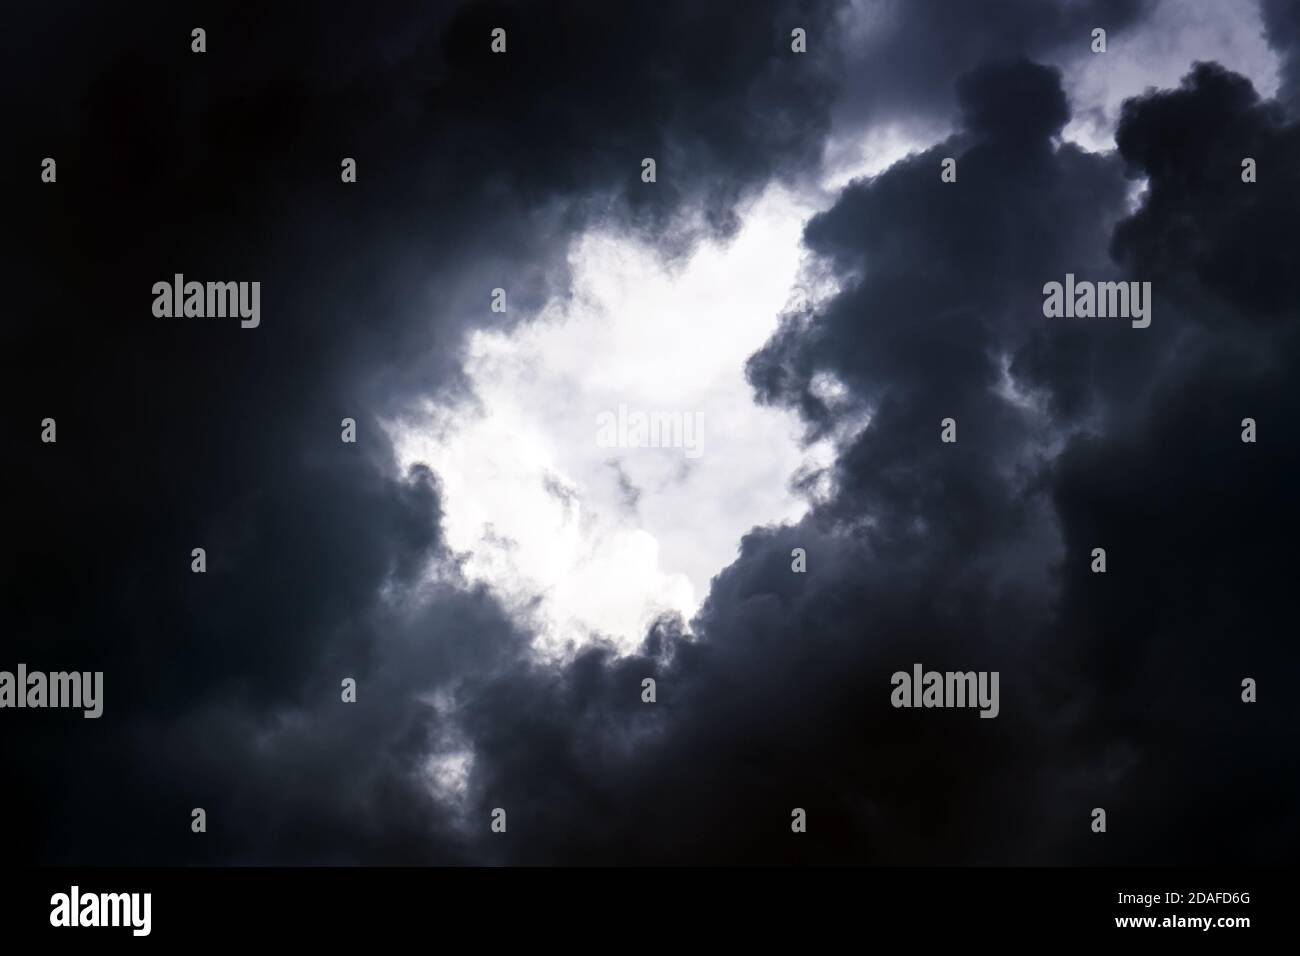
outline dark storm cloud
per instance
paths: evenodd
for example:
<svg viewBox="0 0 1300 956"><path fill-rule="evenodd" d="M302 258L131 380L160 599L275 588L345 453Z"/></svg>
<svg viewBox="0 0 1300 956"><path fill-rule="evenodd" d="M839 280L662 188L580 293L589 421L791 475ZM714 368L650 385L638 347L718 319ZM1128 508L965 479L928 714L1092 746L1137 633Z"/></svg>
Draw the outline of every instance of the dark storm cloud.
<svg viewBox="0 0 1300 956"><path fill-rule="evenodd" d="M460 392L460 346L468 328L519 321L564 287L567 241L590 222L617 218L671 249L685 248L678 218L701 211L709 229L730 229L733 203L749 190L814 163L830 93L831 59L790 55L789 29L824 22L830 7L770 2L747 5L745 19L688 1L616 10L608 4L378 4L306 13L281 7L183 9L167 3L111 10L45 4L6 36L7 66L22 83L6 84L9 207L17 249L4 333L7 472L13 481L5 523L6 661L106 671L106 716L72 726L50 713L7 712L3 758L24 783L6 791L6 818L28 820L10 848L20 857L62 862L459 860L453 809L432 802L423 761L457 745L437 697L520 656L526 642L489 598L463 585L440 537L441 498L432 473L397 474L378 417L405 414L417 400ZM236 320L152 317L150 287L180 271L189 279L262 282L262 326L243 331ZM209 839L188 833L192 806L210 810ZM346 709L337 697L343 675L359 679L359 703ZM641 157L659 159L659 183L641 189ZM509 289L509 315L488 311L493 286ZM509 54L490 54L489 29L509 30ZM58 159L57 185L38 182L41 157ZM339 183L341 157L358 159L359 183ZM342 417L358 420L359 446L339 442ZM39 422L57 419L58 444L39 444ZM189 572L191 547L207 548L207 574ZM189 52L192 27L207 29L208 53ZM441 565L441 586L420 584L429 562Z"/></svg>
<svg viewBox="0 0 1300 956"><path fill-rule="evenodd" d="M98 722L8 711L2 758L25 775L5 796L20 855L57 862L1040 862L1280 859L1296 794L1282 677L1296 666L1279 633L1294 474L1295 246L1279 230L1295 217L1296 134L1230 76L1209 70L1126 111L1118 157L1051 145L1070 113L1056 72L1011 56L1052 44L1065 18L1086 37L1094 9L927 7L897 27L880 72L837 76L826 58L789 63L789 26L831 27L828 11L749 4L743 21L692 2L613 11L609 5L366 8L301 24L271 12L210 17L208 59L161 52L199 21L131 10L126 33L51 12L18 62L35 71L52 39L74 45L49 97L20 109L16 221L27 242L5 350L22 358L4 385L12 460L5 558L10 660L106 671L106 715ZM441 501L435 474L397 475L374 416L461 387L457 348L467 328L490 322L488 289L510 286L513 322L563 286L564 241L587 222L608 217L680 249L675 213L699 207L723 231L742 192L815 164L835 83L871 90L871 78L899 83L862 109L959 111L956 137L848 190L807 228L806 243L841 286L808 320L789 320L748 366L760 399L798 408L816 434L869 410L870 426L841 442L830 499L798 526L754 529L690 626L665 618L631 658L595 646L563 668L532 663L522 634L490 596L464 584L440 537ZM1040 287L1067 272L1157 281L1156 319L1148 330L1043 319ZM171 274L264 281L263 327L250 332L209 319L152 320L147 287ZM1002 671L1001 715L891 709L889 675L912 665ZM58 188L41 189L23 156L62 155ZM1124 222L1127 174L1151 182L1143 210ZM483 37L498 23L511 29L507 63L491 61ZM843 381L850 401L830 408L813 382L820 373ZM638 190L639 157L659 154L661 190ZM1260 184L1239 183L1243 141L1262 156ZM1261 677L1260 705L1238 703L1238 673ZM1113 810L1104 843L1086 831L1093 805ZM1085 573L1094 541L1110 549L1111 574ZM1236 421L1259 417L1261 443L1241 445ZM336 180L341 155L361 161L355 188ZM337 441L343 415L359 419L360 447ZM43 416L59 418L59 444L36 445ZM337 703L341 676L359 678L358 704ZM485 832L491 807L508 809L508 835ZM191 806L211 813L205 838L187 832ZM209 573L189 574L189 548L208 547ZM939 183L940 157L958 158L958 184ZM944 416L958 418L959 444L938 443ZM809 834L789 834L794 806L809 811ZM791 548L808 549L808 574L790 573ZM658 679L658 702L640 702L646 676Z"/></svg>
<svg viewBox="0 0 1300 956"><path fill-rule="evenodd" d="M1283 123L1275 104L1260 103L1247 81L1216 66L1200 65L1174 90L1127 103L1117 139L1124 160L1148 179L1150 192L1142 209L1116 231L1113 250L1128 271L1163 288L1170 327L1164 360L1149 369L1142 399L1113 413L1103 434L1074 442L1055 467L1053 496L1070 551L1106 542L1116 572L1100 586L1077 565L1063 577L1061 618L1078 697L1088 696L1090 723L1069 746L1128 750L1134 763L1124 797L1133 856L1176 862L1247 859L1281 862L1295 852L1300 779L1293 758L1298 739L1288 680L1300 663L1294 642L1281 638L1291 617L1295 542L1300 534L1294 487L1300 471L1300 406L1293 385L1300 372L1300 253L1294 226L1300 211L1300 125ZM1236 696L1244 676L1281 693L1248 708ZM1254 446L1239 441L1246 416L1268 430ZM1254 185L1240 182L1243 156L1256 157L1262 174Z"/></svg>
<svg viewBox="0 0 1300 956"><path fill-rule="evenodd" d="M1233 305L1240 321L1270 322L1291 319L1300 300L1300 275L1295 274L1294 205L1286 200L1300 188L1300 172L1292 161L1296 147L1295 127L1284 126L1276 102L1261 103L1248 80L1204 63L1185 78L1182 88L1126 104L1116 138L1123 159L1149 179L1150 194L1142 210L1115 232L1115 252L1130 268L1171 289L1180 306L1204 314L1205 295ZM1252 157L1262 173L1253 188L1244 188L1241 177L1243 159ZM1204 124L1213 124L1215 136L1206 137Z"/></svg>
<svg viewBox="0 0 1300 956"><path fill-rule="evenodd" d="M1022 61L969 74L957 86L966 126L959 137L899 164L880 177L850 185L833 208L813 219L805 232L808 246L831 265L845 287L811 326L795 315L750 363L750 377L763 399L797 405L814 425L825 429L835 422L813 385L816 372L830 372L850 387L857 402L928 424L907 443L927 446L941 419L963 410L975 429L1006 419L1013 444L1021 441L1020 413L993 394L1004 360L1016 361L1021 349L1050 349L1062 338L1070 351L1096 351L1098 337L1112 341L1118 329L1045 329L1025 316L1041 316L1041 285L1070 271L1102 277L1115 271L1105 254L1111 227L1121 212L1126 183L1115 163L1068 145L1054 151L1050 140L1069 117L1056 72ZM940 184L940 163L945 156L957 159L958 183ZM1006 433L999 427L984 443ZM988 414L971 415L981 405Z"/></svg>

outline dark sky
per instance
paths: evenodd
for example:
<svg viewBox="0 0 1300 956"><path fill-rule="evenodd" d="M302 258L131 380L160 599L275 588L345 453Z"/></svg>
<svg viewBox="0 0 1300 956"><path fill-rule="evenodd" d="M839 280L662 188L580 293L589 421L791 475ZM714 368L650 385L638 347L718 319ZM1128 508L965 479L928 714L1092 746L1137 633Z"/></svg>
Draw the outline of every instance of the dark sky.
<svg viewBox="0 0 1300 956"><path fill-rule="evenodd" d="M1153 16L1153 2L920 3L862 33L885 4L671 1L655 3L385 3L310 13L266 3L236 14L145 2L94 11L48 2L4 32L5 207L12 237L4 340L4 668L103 670L106 713L95 722L64 711L0 710L7 854L44 863L1272 863L1294 858L1300 800L1292 604L1300 467L1300 250L1294 235L1300 209L1300 15L1295 4L1265 0L1259 13L1280 66L1276 101L1210 51L1180 48L1182 83L1126 102L1111 152L1091 153L1060 138L1074 108L1057 53L1102 24L1118 49ZM632 656L595 644L561 665L535 659L531 636L491 590L455 574L437 465L403 474L378 422L465 393L464 337L478 325L524 322L568 287L568 244L597 225L638 235L672 257L737 229L739 204L776 180L801 189L820 180L824 144L889 120L927 117L952 124L951 137L841 190L806 226L803 244L838 287L809 314L789 316L745 367L756 401L797 410L816 438L867 412L870 426L839 443L830 494L796 524L754 528L691 622L665 617ZM889 675L917 661L939 669L1000 671L1001 715L891 708ZM1153 283L1153 324L1043 318L1041 286L1068 273ZM262 281L262 323L153 317L149 288L173 275ZM446 800L426 780L431 756L472 753L462 798ZM654 190L640 188L640 157L672 156ZM509 275L509 318L487 313L484 293ZM813 383L835 376L848 398L830 406ZM358 157L359 183L339 184L340 157ZM343 416L359 421L359 445L338 441ZM358 678L358 703L339 702L340 677ZM490 54L488 32L508 28L509 53ZM941 158L958 158L958 184L939 183ZM790 54L791 27L808 30L809 54ZM58 184L39 182L42 157L58 158ZM937 441L945 416L959 420L957 445ZM209 52L190 53L189 30L206 27ZM507 808L508 833L489 832L491 808ZM207 809L208 833L190 833L190 808ZM190 573L190 548L203 544L209 571ZM791 808L808 810L808 833L790 833ZM42 418L57 419L58 444L39 442ZM1091 808L1107 808L1108 833L1090 832ZM790 573L793 547L808 550L808 574ZM1088 572L1095 546L1107 548L1108 573ZM1258 160L1258 183L1240 182L1243 156ZM658 703L640 702L644 676L657 678ZM1239 440L1245 416L1260 423L1257 444ZM1259 680L1258 703L1240 701L1245 676Z"/></svg>

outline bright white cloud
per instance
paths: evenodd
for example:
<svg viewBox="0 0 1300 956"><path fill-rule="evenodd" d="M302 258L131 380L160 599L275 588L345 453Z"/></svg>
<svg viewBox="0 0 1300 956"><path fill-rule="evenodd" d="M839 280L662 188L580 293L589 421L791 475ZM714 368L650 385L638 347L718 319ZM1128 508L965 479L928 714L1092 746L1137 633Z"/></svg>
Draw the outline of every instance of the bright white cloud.
<svg viewBox="0 0 1300 956"><path fill-rule="evenodd" d="M572 251L573 294L511 332L475 332L469 344L467 368L476 399L455 408L433 408L421 427L390 425L402 464L428 463L444 482L445 527L450 546L465 555L466 575L490 586L540 634L539 650L553 654L602 634L626 651L636 647L653 617L666 609L690 617L707 592L710 577L734 559L739 539L752 525L798 519L807 505L789 490L789 478L810 456L799 445L800 424L789 411L757 406L743 372L745 360L772 334L801 266L801 229L811 210L775 187L745 212L740 232L729 243L704 243L686 262L668 266L651 247L612 233L584 235ZM699 457L688 457L683 448L609 448L597 443L597 416L617 413L621 403L630 411L698 414L703 422Z"/></svg>

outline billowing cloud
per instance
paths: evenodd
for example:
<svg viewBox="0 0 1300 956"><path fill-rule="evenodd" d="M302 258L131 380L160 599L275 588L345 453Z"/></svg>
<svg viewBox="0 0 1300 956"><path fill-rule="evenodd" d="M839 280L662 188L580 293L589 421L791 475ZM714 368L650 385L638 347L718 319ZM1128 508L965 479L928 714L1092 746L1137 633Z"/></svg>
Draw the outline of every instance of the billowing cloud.
<svg viewBox="0 0 1300 956"><path fill-rule="evenodd" d="M35 12L15 66L60 61L40 99L14 105L16 275L4 346L20 359L2 387L14 485L4 526L10 662L106 672L103 718L7 710L0 759L23 775L3 796L15 856L59 863L1113 862L1278 861L1294 846L1297 787L1283 680L1297 662L1282 636L1288 547L1294 540L1296 301L1297 126L1245 80L1187 43L1183 84L1129 101L1107 155L1061 141L1074 115L1068 72L1039 62L1102 14L1118 31L1141 30L1146 4L1006 4L987 17L940 16L941 4L879 24L868 6L762 2L735 13L689 0L643 8L512 3L369 8L304 24L277 8L210 17L208 54L188 54L189 20L165 8L63 19L57 4ZM914 119L953 127L951 135L838 190L802 232L811 311L787 313L743 365L753 397L834 449L799 520L773 514L742 535L693 620L663 616L629 654L597 641L559 664L534 657L536 635L447 538L449 497L436 455L408 469L384 431L476 397L474 341L524 342L544 309L572 311L582 237L616 235L678 265L738 234L748 199L824 181L828 141ZM891 708L891 672L924 666L1001 672L1000 715ZM1153 282L1153 325L1043 317L1042 286L1065 275ZM148 289L178 272L197 279L262 281L262 324L152 317ZM1284 15L1266 4L1263 17L1281 61L1295 62ZM1104 843L1086 829L1093 806L1113 814ZM57 188L36 179L42 155L60 158ZM641 157L659 158L657 188L641 189ZM510 53L490 53L488 31L508 27ZM491 808L509 811L509 834L486 831ZM809 29L810 53L789 52L791 27ZM1240 703L1243 676L1260 679L1259 704ZM511 311L491 313L490 289L507 285ZM1108 574L1088 573L1088 552L1108 548ZM194 806L210 813L204 840L188 832ZM341 157L358 158L359 182L339 183ZM791 836L791 808L808 810L809 833ZM45 416L58 419L58 444L38 443ZM357 419L359 444L338 440L343 417ZM339 701L342 677L358 679L357 703ZM1239 441L1243 417L1259 421L1258 443ZM207 548L207 573L189 572L193 547ZM957 183L939 181L941 158L957 159ZM938 441L943 418L957 419L957 444ZM1258 160L1258 183L1241 182L1242 157ZM792 549L808 552L807 573L791 572ZM657 680L657 702L641 702L643 678Z"/></svg>

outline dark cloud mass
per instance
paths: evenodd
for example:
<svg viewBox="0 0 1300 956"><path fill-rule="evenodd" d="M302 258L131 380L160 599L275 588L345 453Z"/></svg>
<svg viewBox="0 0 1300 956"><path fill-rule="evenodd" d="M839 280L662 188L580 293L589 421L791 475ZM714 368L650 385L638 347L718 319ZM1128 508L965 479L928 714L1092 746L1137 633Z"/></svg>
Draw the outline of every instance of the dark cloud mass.
<svg viewBox="0 0 1300 956"><path fill-rule="evenodd" d="M1183 84L1126 103L1112 154L1092 154L1059 140L1072 108L1059 71L1033 60L1103 19L1116 32L1141 26L1143 3L825 4L770 0L733 7L684 0L650 5L509 3L371 5L304 19L277 4L203 15L162 4L92 12L45 4L4 39L8 68L35 90L6 92L8 209L16 237L4 348L6 642L1 666L105 671L106 712L97 722L41 711L3 712L4 818L26 822L6 838L16 859L58 863L1047 863L1282 862L1296 850L1297 730L1289 684L1300 662L1288 635L1300 446L1298 245L1300 124L1286 111L1300 49L1293 6L1264 2L1269 37L1289 71L1278 102L1261 100L1247 80L1191 51ZM437 462L401 475L379 422L462 392L465 334L508 320L488 310L490 288L509 280L514 323L566 291L568 242L595 223L637 231L671 256L736 228L738 204L770 182L812 183L831 129L927 112L957 117L951 138L846 188L805 227L804 246L837 287L807 315L789 315L745 369L758 400L797 410L812 437L834 437L826 494L798 525L753 528L692 622L662 618L632 656L594 645L561 667L533 660L526 632L487 589L467 583L444 538ZM148 288L178 271L199 279L261 279L263 325L152 319ZM934 669L1001 671L1001 715L892 709L889 676L919 661ZM1153 324L1043 318L1042 286L1067 274L1153 283ZM33 171L45 154L59 157L58 188L44 188ZM638 189L641 157L660 156L658 190ZM211 52L188 54L189 28L206 22ZM489 810L509 808L509 838L487 832ZM341 157L357 156L361 181L339 189ZM358 703L338 705L340 676L358 677ZM807 808L810 832L791 840L790 808ZM1104 842L1086 826L1095 806L1111 814ZM489 54L492 27L509 29L509 56ZM809 30L809 55L789 54L791 27ZM342 417L358 419L360 445L338 442ZM1260 680L1259 703L1240 703L1241 677ZM194 806L210 814L205 839L188 832ZM1089 574L1089 551L1107 548L1109 573ZM37 442L43 417L58 419L58 444ZM207 575L189 573L190 548L209 552ZM959 443L939 443L940 420L957 418ZM957 158L958 183L939 183L942 158ZM793 547L808 550L808 574L790 573ZM1241 183L1242 157L1258 160L1259 182ZM1246 416L1259 421L1258 444L1238 439ZM653 708L639 700L644 676L659 684Z"/></svg>

